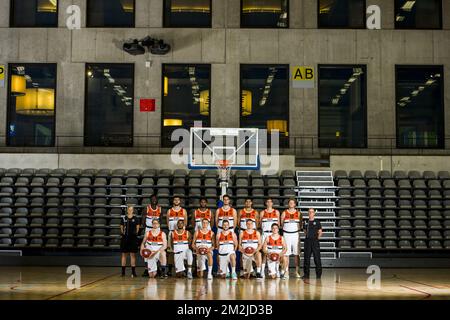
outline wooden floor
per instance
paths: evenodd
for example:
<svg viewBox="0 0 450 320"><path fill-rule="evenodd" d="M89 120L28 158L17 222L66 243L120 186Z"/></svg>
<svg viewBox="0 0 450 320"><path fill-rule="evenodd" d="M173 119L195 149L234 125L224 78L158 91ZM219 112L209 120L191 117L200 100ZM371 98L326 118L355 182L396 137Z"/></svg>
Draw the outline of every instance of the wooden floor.
<svg viewBox="0 0 450 320"><path fill-rule="evenodd" d="M450 269L382 269L381 290L371 290L367 288L367 276L364 269L325 269L321 281L317 281L313 278L308 281L292 278L288 280L258 280L254 279L237 281L216 279L209 281L205 279L157 279L120 277L118 268L101 268L85 267L81 269L81 289L69 290L66 285L67 275L64 268L58 267L0 267L0 300L23 299L53 300L64 299L82 299L86 300L105 299L149 299L202 300L215 299L232 300L236 299L263 300L287 299L291 300L314 299L332 300L337 299L450 299ZM138 269L139 274L144 270Z"/></svg>

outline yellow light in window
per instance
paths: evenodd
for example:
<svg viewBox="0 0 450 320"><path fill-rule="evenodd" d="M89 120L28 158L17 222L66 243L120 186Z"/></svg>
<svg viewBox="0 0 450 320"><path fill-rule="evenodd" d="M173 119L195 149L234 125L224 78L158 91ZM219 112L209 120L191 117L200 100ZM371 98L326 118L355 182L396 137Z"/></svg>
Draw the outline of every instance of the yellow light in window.
<svg viewBox="0 0 450 320"><path fill-rule="evenodd" d="M267 129L270 134L273 130L277 130L281 133L284 133L286 137L288 134L287 121L285 120L268 120L267 123Z"/></svg>
<svg viewBox="0 0 450 320"><path fill-rule="evenodd" d="M197 0L195 4L191 3L191 0L172 0L171 7L171 12L192 12L205 13L209 13L210 11L210 5L209 0L203 0L201 1Z"/></svg>
<svg viewBox="0 0 450 320"><path fill-rule="evenodd" d="M340 131L336 131L336 134L335 134L337 138L339 138L341 134Z"/></svg>
<svg viewBox="0 0 450 320"><path fill-rule="evenodd" d="M16 113L24 115L33 115L50 116L54 114L55 106L55 93L54 89L34 88L26 89L25 95L16 98Z"/></svg>
<svg viewBox="0 0 450 320"><path fill-rule="evenodd" d="M37 7L37 12L52 13L56 13L57 11L57 0L38 0Z"/></svg>
<svg viewBox="0 0 450 320"><path fill-rule="evenodd" d="M20 75L12 75L11 80L11 94L15 96L24 95L26 91L26 80L24 76Z"/></svg>
<svg viewBox="0 0 450 320"><path fill-rule="evenodd" d="M134 11L134 1L132 0L120 0L122 7L123 11L127 13L133 13Z"/></svg>
<svg viewBox="0 0 450 320"><path fill-rule="evenodd" d="M251 91L243 90L242 92L241 99L242 111L242 116L248 116L252 114L252 93Z"/></svg>
<svg viewBox="0 0 450 320"><path fill-rule="evenodd" d="M169 88L169 79L168 77L164 77L164 96L168 96Z"/></svg>
<svg viewBox="0 0 450 320"><path fill-rule="evenodd" d="M210 106L210 101L209 90L205 90L200 92L200 114L206 116L210 115L209 114Z"/></svg>
<svg viewBox="0 0 450 320"><path fill-rule="evenodd" d="M183 124L182 120L180 119L164 119L164 126L167 127L178 126L182 126Z"/></svg>

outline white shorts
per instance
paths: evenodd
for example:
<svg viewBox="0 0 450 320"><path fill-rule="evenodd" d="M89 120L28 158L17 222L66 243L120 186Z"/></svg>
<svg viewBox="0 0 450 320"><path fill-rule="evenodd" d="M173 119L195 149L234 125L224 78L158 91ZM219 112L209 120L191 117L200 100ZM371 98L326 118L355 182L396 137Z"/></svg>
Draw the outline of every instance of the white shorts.
<svg viewBox="0 0 450 320"><path fill-rule="evenodd" d="M177 273L185 271L185 262L186 260L188 265L192 265L193 259L193 255L191 249L187 249L178 253L174 253L174 260L176 273Z"/></svg>
<svg viewBox="0 0 450 320"><path fill-rule="evenodd" d="M300 255L300 249L299 251L300 245L300 240L299 233L292 233L284 232L283 237L284 237L287 249L285 255L285 256L296 255Z"/></svg>
<svg viewBox="0 0 450 320"><path fill-rule="evenodd" d="M159 252L156 254L151 258L145 259L145 260L147 264L148 271L149 273L156 272L157 272L158 268L157 264L160 260L160 252Z"/></svg>
<svg viewBox="0 0 450 320"><path fill-rule="evenodd" d="M207 269L206 264L208 260L208 256L206 253L205 255L197 254L196 260L197 262L197 270L200 271L205 271Z"/></svg>
<svg viewBox="0 0 450 320"><path fill-rule="evenodd" d="M230 252L229 254L223 255L218 254L218 261L219 269L218 273L221 275L226 275L228 272L229 271L228 266L231 262L231 255L235 255L235 253L234 252Z"/></svg>
<svg viewBox="0 0 450 320"><path fill-rule="evenodd" d="M249 273L253 272L253 261L255 261L255 255L250 256L250 257L244 254L242 254L242 258L244 273Z"/></svg>

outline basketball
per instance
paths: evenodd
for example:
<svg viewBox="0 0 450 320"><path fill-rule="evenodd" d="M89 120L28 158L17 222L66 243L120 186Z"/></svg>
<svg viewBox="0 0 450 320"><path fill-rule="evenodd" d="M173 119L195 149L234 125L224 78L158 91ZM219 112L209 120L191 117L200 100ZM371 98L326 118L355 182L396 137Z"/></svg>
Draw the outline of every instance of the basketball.
<svg viewBox="0 0 450 320"><path fill-rule="evenodd" d="M152 252L148 249L144 248L141 252L141 256L144 258L149 258Z"/></svg>
<svg viewBox="0 0 450 320"><path fill-rule="evenodd" d="M278 261L279 259L279 254L277 253L273 253L273 252L269 254L269 259L272 261Z"/></svg>
<svg viewBox="0 0 450 320"><path fill-rule="evenodd" d="M247 254L253 254L255 251L255 249L251 247L248 247L244 249L244 252Z"/></svg>
<svg viewBox="0 0 450 320"><path fill-rule="evenodd" d="M206 255L208 252L208 248L204 247L200 247L198 250L199 254L204 255Z"/></svg>

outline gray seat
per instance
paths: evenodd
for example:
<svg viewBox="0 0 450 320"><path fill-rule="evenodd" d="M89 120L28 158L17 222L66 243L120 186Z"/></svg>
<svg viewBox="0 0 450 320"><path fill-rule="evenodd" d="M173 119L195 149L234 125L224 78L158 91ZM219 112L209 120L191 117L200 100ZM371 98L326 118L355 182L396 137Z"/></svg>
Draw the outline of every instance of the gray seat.
<svg viewBox="0 0 450 320"><path fill-rule="evenodd" d="M93 213L93 216L96 217L105 217L107 214L107 210L104 208L96 208Z"/></svg>
<svg viewBox="0 0 450 320"><path fill-rule="evenodd" d="M400 220L398 224L399 228L404 229L408 229L412 228L411 224L409 220Z"/></svg>
<svg viewBox="0 0 450 320"><path fill-rule="evenodd" d="M47 181L46 186L49 187L58 187L60 184L60 179L55 177L50 177Z"/></svg>
<svg viewBox="0 0 450 320"><path fill-rule="evenodd" d="M438 178L441 180L450 180L450 173L447 171L439 171L438 174Z"/></svg>
<svg viewBox="0 0 450 320"><path fill-rule="evenodd" d="M427 207L427 205L425 201L423 200L414 200L413 203L414 208L419 209L426 209Z"/></svg>
<svg viewBox="0 0 450 320"><path fill-rule="evenodd" d="M64 248L71 248L75 246L75 240L73 239L63 239L62 244L61 242L61 247Z"/></svg>
<svg viewBox="0 0 450 320"><path fill-rule="evenodd" d="M424 220L415 220L413 223L415 229L426 229L427 227L427 226Z"/></svg>
<svg viewBox="0 0 450 320"><path fill-rule="evenodd" d="M350 218L351 216L351 214L349 210L339 210L338 212L338 216L342 218Z"/></svg>
<svg viewBox="0 0 450 320"><path fill-rule="evenodd" d="M436 210L429 210L428 213L428 217L431 219L441 219L442 217L442 215L440 211Z"/></svg>
<svg viewBox="0 0 450 320"><path fill-rule="evenodd" d="M384 179L382 183L383 187L388 188L396 188L397 186L394 180L392 179Z"/></svg>
<svg viewBox="0 0 450 320"><path fill-rule="evenodd" d="M442 226L439 220L430 220L428 226L431 229L441 229L442 227ZM445 224L448 220L443 223Z"/></svg>
<svg viewBox="0 0 450 320"><path fill-rule="evenodd" d="M399 248L404 249L410 249L412 248L411 243L410 241L406 240L400 240L399 243Z"/></svg>
<svg viewBox="0 0 450 320"><path fill-rule="evenodd" d="M339 230L338 235L339 238L352 238L351 232L348 230Z"/></svg>
<svg viewBox="0 0 450 320"><path fill-rule="evenodd" d="M357 240L353 242L353 247L357 249L363 249L367 248L367 245L365 241L361 240Z"/></svg>
<svg viewBox="0 0 450 320"><path fill-rule="evenodd" d="M100 186L106 186L107 184L107 179L105 178L95 178L93 185L97 187ZM91 183L87 184L87 180L85 186L89 186L90 184ZM82 177L80 180L81 181ZM90 182L90 179L89 180Z"/></svg>
<svg viewBox="0 0 450 320"><path fill-rule="evenodd" d="M336 170L334 176L337 179L344 179L348 177L347 174L347 172L343 170Z"/></svg>
<svg viewBox="0 0 450 320"><path fill-rule="evenodd" d="M380 190L376 189L370 189L368 192L368 197L373 198L381 198L381 194Z"/></svg>
<svg viewBox="0 0 450 320"><path fill-rule="evenodd" d="M389 249L395 249L397 248L397 244L396 241L392 240L387 240L385 241L384 242L384 248Z"/></svg>
<svg viewBox="0 0 450 320"><path fill-rule="evenodd" d="M416 199L423 199L427 198L426 194L424 190L414 190L413 193L413 197Z"/></svg>
<svg viewBox="0 0 450 320"><path fill-rule="evenodd" d="M48 229L47 230L47 231L45 235L46 238L55 238L59 236L59 230L56 228L50 228Z"/></svg>
<svg viewBox="0 0 450 320"><path fill-rule="evenodd" d="M432 199L428 201L428 207L431 209L438 209L442 208L442 205L440 201L438 200Z"/></svg>
<svg viewBox="0 0 450 320"><path fill-rule="evenodd" d="M59 226L60 222L61 221L57 218L49 218L46 223L46 226L49 227L54 227Z"/></svg>
<svg viewBox="0 0 450 320"><path fill-rule="evenodd" d="M399 233L399 238L402 239L410 239L412 236L409 230L400 230Z"/></svg>
<svg viewBox="0 0 450 320"><path fill-rule="evenodd" d="M21 237L26 237L28 234L28 230L25 228L17 228L14 233L14 237L16 238Z"/></svg>
<svg viewBox="0 0 450 320"><path fill-rule="evenodd" d="M25 217L29 215L28 209L25 207L17 207L14 213L15 218L16 217Z"/></svg>
<svg viewBox="0 0 450 320"><path fill-rule="evenodd" d="M28 240L25 238L16 238L16 240L14 242L14 247L24 247L28 246Z"/></svg>
<svg viewBox="0 0 450 320"><path fill-rule="evenodd" d="M384 228L389 229L396 229L397 227L397 226L394 220L387 219L389 220L385 220L383 224L384 226Z"/></svg>
<svg viewBox="0 0 450 320"><path fill-rule="evenodd" d="M350 249L352 246L350 241L348 240L340 240L338 243L338 247L342 249Z"/></svg>
<svg viewBox="0 0 450 320"><path fill-rule="evenodd" d="M436 240L433 240L429 241L429 247L432 249L442 249L442 245L440 241Z"/></svg>
<svg viewBox="0 0 450 320"><path fill-rule="evenodd" d="M89 217L91 214L91 209L89 208L79 208L77 216L80 217Z"/></svg>
<svg viewBox="0 0 450 320"><path fill-rule="evenodd" d="M339 179L338 182L338 187L343 188L347 187L351 187L350 181L347 179Z"/></svg>
<svg viewBox="0 0 450 320"><path fill-rule="evenodd" d="M90 247L90 240L85 238L84 238L77 240L77 247L80 248L86 248Z"/></svg>
<svg viewBox="0 0 450 320"><path fill-rule="evenodd" d="M368 207L373 208L381 208L381 204L379 200L374 199L370 199L368 202Z"/></svg>
<svg viewBox="0 0 450 320"><path fill-rule="evenodd" d="M32 238L30 242L29 247L38 248L42 247L43 245L43 239L39 238Z"/></svg>
<svg viewBox="0 0 450 320"><path fill-rule="evenodd" d="M71 227L75 226L75 219L71 218L64 218L61 225L64 227Z"/></svg>
<svg viewBox="0 0 450 320"><path fill-rule="evenodd" d="M106 240L104 239L95 239L93 242L92 246L95 248L105 248L106 246Z"/></svg>
<svg viewBox="0 0 450 320"><path fill-rule="evenodd" d="M55 238L51 238L46 241L45 247L51 248L55 248L59 247L59 240Z"/></svg>
<svg viewBox="0 0 450 320"><path fill-rule="evenodd" d="M97 179L98 178L109 178L112 174L111 169L101 168L103 169L98 170L95 175ZM117 172L116 173L115 176L119 175L122 176L125 172L125 170L121 169L117 169L113 171Z"/></svg>
<svg viewBox="0 0 450 320"><path fill-rule="evenodd" d="M368 236L370 237L368 238L378 238L378 239L382 237L381 234L382 233L378 230L369 230Z"/></svg>
<svg viewBox="0 0 450 320"><path fill-rule="evenodd" d="M377 179L370 179L368 182L368 186L371 188L380 188L381 186L381 184L379 180Z"/></svg>
<svg viewBox="0 0 450 320"><path fill-rule="evenodd" d="M409 190L402 189L398 191L399 198L404 199L409 199L413 196L411 196L411 191Z"/></svg>
<svg viewBox="0 0 450 320"><path fill-rule="evenodd" d="M16 220L15 218L14 226L17 227L23 227L28 226L28 219L26 218L17 218Z"/></svg>
<svg viewBox="0 0 450 320"><path fill-rule="evenodd" d="M413 170L412 170L408 172L408 177L411 181L412 180L422 179L422 176L419 171Z"/></svg>
<svg viewBox="0 0 450 320"><path fill-rule="evenodd" d="M417 230L415 231L414 232L414 238L419 239L427 239L427 235L426 235L425 231L421 230Z"/></svg>
<svg viewBox="0 0 450 320"><path fill-rule="evenodd" d="M418 240L414 241L414 248L419 249L426 249L428 248L426 242L422 240Z"/></svg>
<svg viewBox="0 0 450 320"><path fill-rule="evenodd" d="M30 185L32 187L36 187L43 186L45 182L43 178L41 177L34 177L31 182Z"/></svg>
<svg viewBox="0 0 450 320"><path fill-rule="evenodd" d="M369 247L372 249L381 249L382 247L382 245L380 241L378 240L370 240L369 243Z"/></svg>
<svg viewBox="0 0 450 320"><path fill-rule="evenodd" d="M363 230L355 230L353 233L353 237L356 238L366 238L367 236L365 231Z"/></svg>
<svg viewBox="0 0 450 320"><path fill-rule="evenodd" d="M354 179L353 182L353 186L356 187L361 188L365 188L366 186L366 184L364 180L362 179Z"/></svg>
<svg viewBox="0 0 450 320"><path fill-rule="evenodd" d="M394 200L388 199L383 202L383 207L386 208L396 208L397 206L396 202Z"/></svg>
<svg viewBox="0 0 450 320"><path fill-rule="evenodd" d="M364 174L364 178L367 179L377 179L378 177L376 172L372 170L366 170Z"/></svg>
<svg viewBox="0 0 450 320"><path fill-rule="evenodd" d="M44 225L44 219L42 218L32 218L31 223L30 221L30 226L33 227L39 227Z"/></svg>
<svg viewBox="0 0 450 320"><path fill-rule="evenodd" d="M357 218L364 218L368 217L366 215L366 211L364 210L357 209L359 210L355 210L353 213L354 217Z"/></svg>
<svg viewBox="0 0 450 320"><path fill-rule="evenodd" d="M78 227L85 227L90 226L91 222L92 221L88 218L80 218L78 221Z"/></svg>
<svg viewBox="0 0 450 320"><path fill-rule="evenodd" d="M349 173L349 177L352 179L362 179L365 177L362 174L362 172L358 170L351 170Z"/></svg>
<svg viewBox="0 0 450 320"><path fill-rule="evenodd" d="M427 215L424 210L416 210L414 211L413 212L414 218L417 219L427 219Z"/></svg>
<svg viewBox="0 0 450 320"><path fill-rule="evenodd" d="M17 187L22 186L28 186L29 184L29 179L26 177L18 177L15 183L13 184Z"/></svg>
<svg viewBox="0 0 450 320"><path fill-rule="evenodd" d="M442 195L440 191L438 190L429 190L428 194L428 198L430 199L434 199L438 200L442 199Z"/></svg>
<svg viewBox="0 0 450 320"><path fill-rule="evenodd" d="M368 227L371 229L381 229L382 226L379 220L370 219L368 223Z"/></svg>
<svg viewBox="0 0 450 320"><path fill-rule="evenodd" d="M341 198L349 198L353 195L351 195L351 191L347 189L340 189L338 192L338 197Z"/></svg>
<svg viewBox="0 0 450 320"><path fill-rule="evenodd" d="M399 218L404 219L408 219L412 218L411 211L409 210L399 210Z"/></svg>
<svg viewBox="0 0 450 320"><path fill-rule="evenodd" d="M429 238L432 239L439 240L443 239L441 232L437 230L430 230L429 233Z"/></svg>
<svg viewBox="0 0 450 320"><path fill-rule="evenodd" d="M66 238L74 238L75 234L75 230L72 228L64 228L62 231L61 237Z"/></svg>
<svg viewBox="0 0 450 320"><path fill-rule="evenodd" d="M366 201L361 199L355 199L357 200L353 200L353 206L356 207L364 208L368 205L366 205Z"/></svg>
<svg viewBox="0 0 450 320"><path fill-rule="evenodd" d="M384 210L383 213L384 218L389 219L396 219L397 217L397 215L395 211L393 210Z"/></svg>
<svg viewBox="0 0 450 320"><path fill-rule="evenodd" d="M0 238L0 247L8 247L12 246L12 240L9 238Z"/></svg>
<svg viewBox="0 0 450 320"><path fill-rule="evenodd" d="M2 217L4 218L0 218L0 227L11 226L12 224L12 219L7 217Z"/></svg>
<svg viewBox="0 0 450 320"><path fill-rule="evenodd" d="M366 192L364 189L356 189L355 191L354 189L353 195L354 197L359 198L365 198L367 197Z"/></svg>
<svg viewBox="0 0 450 320"><path fill-rule="evenodd" d="M189 187L196 187L201 186L201 179L199 178L190 178L188 183Z"/></svg>
<svg viewBox="0 0 450 320"><path fill-rule="evenodd" d="M351 228L351 226L352 226L350 221L348 220L339 220L338 225L341 228Z"/></svg>
<svg viewBox="0 0 450 320"><path fill-rule="evenodd" d="M61 185L63 187L71 187L76 185L76 181L75 178L71 177L65 177Z"/></svg>
<svg viewBox="0 0 450 320"><path fill-rule="evenodd" d="M373 210L369 210L368 215L369 218L373 219L377 219L382 217L381 214L380 210L375 210L371 209Z"/></svg>

